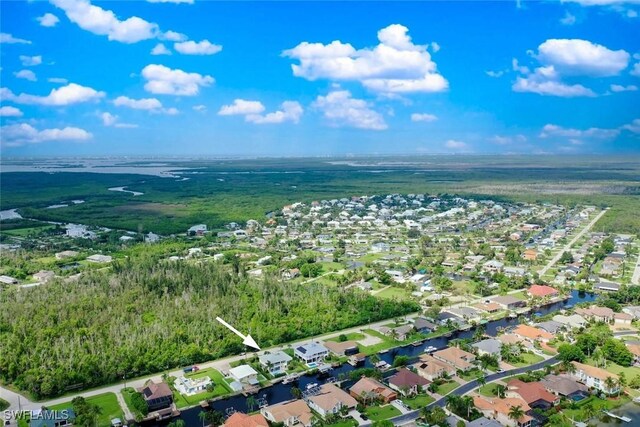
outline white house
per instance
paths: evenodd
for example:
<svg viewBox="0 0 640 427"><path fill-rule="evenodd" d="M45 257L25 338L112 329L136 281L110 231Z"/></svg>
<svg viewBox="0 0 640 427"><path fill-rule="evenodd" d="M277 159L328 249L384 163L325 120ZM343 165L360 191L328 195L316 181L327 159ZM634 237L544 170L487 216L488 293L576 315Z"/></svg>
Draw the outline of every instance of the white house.
<svg viewBox="0 0 640 427"><path fill-rule="evenodd" d="M235 380L241 383L254 385L259 383L257 378L258 372L254 370L251 366L247 365L240 365L240 366L233 368L229 370L229 375Z"/></svg>
<svg viewBox="0 0 640 427"><path fill-rule="evenodd" d="M207 386L212 384L211 378L207 376L199 378L187 378L182 376L177 378L174 382L175 387L178 392L184 395L190 396L206 391Z"/></svg>
<svg viewBox="0 0 640 427"><path fill-rule="evenodd" d="M274 376L284 374L287 368L288 364L292 359L290 356L282 351L278 351L274 353L266 353L259 356L259 361L262 366L269 371L270 374Z"/></svg>
<svg viewBox="0 0 640 427"><path fill-rule="evenodd" d="M572 376L590 388L594 388L608 394L614 394L619 392L620 387L617 383L612 387L607 387L606 382L609 377L613 378L614 380L618 380L619 376L599 368L587 365L575 361L571 363L575 366L575 371Z"/></svg>
<svg viewBox="0 0 640 427"><path fill-rule="evenodd" d="M325 357L329 355L329 350L318 342L310 342L310 343L299 346L294 349L295 356L301 359L306 363L310 363L319 362L323 361Z"/></svg>

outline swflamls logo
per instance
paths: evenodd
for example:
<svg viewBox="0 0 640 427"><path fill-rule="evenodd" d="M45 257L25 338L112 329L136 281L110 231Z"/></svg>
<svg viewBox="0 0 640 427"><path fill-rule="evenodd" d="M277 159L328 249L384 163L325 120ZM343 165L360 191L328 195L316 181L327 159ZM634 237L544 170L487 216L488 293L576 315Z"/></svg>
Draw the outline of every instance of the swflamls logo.
<svg viewBox="0 0 640 427"><path fill-rule="evenodd" d="M70 417L70 413L68 409L62 410L3 410L3 417L5 421L24 419L37 420L35 419L44 420L68 420Z"/></svg>

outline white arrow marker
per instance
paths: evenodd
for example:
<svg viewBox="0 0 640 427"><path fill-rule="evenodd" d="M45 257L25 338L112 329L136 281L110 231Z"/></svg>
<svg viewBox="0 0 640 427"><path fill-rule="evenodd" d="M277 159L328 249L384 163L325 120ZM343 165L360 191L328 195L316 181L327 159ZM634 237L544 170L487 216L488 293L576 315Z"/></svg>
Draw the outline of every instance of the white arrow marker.
<svg viewBox="0 0 640 427"><path fill-rule="evenodd" d="M232 326L219 317L216 317L216 320L229 329L241 338L243 339L243 344L247 346L252 347L258 350L260 350L260 348L257 344L255 340L249 335L244 335Z"/></svg>

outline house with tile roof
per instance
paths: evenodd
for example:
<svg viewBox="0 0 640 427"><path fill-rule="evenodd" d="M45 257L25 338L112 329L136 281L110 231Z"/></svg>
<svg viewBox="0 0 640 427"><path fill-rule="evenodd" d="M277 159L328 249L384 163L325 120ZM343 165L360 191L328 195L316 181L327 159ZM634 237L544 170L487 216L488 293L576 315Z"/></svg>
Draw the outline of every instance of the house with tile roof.
<svg viewBox="0 0 640 427"><path fill-rule="evenodd" d="M544 377L540 382L547 391L559 396L563 396L571 398L571 396L587 392L588 388L584 385L579 383L573 378L567 374L555 375L550 374Z"/></svg>
<svg viewBox="0 0 640 427"><path fill-rule="evenodd" d="M148 406L150 412L170 406L173 402L173 393L167 384L163 382L156 383L152 380L148 380L143 387L137 389L137 391L141 393Z"/></svg>
<svg viewBox="0 0 640 427"><path fill-rule="evenodd" d="M388 403L397 398L397 392L384 385L372 378L367 377L363 377L353 385L349 390L350 394L355 398L364 402L371 401L380 401L386 403Z"/></svg>
<svg viewBox="0 0 640 427"><path fill-rule="evenodd" d="M501 398L491 398L478 395L473 396L474 406L486 417L490 419L494 419L499 422L504 426L511 427L530 427L532 423L533 419L528 413L531 409L527 403L520 398L509 397ZM519 406L525 413L520 419L514 420L509 417L509 413L512 407L516 407Z"/></svg>
<svg viewBox="0 0 640 427"><path fill-rule="evenodd" d="M541 382L524 382L516 378L514 378L507 383L506 397L519 397L525 401L531 408L538 408L546 410L559 403L560 398L547 390Z"/></svg>
<svg viewBox="0 0 640 427"><path fill-rule="evenodd" d="M596 321L602 321L606 323L610 323L613 319L614 315L614 311L607 307L592 306L587 308L576 308L575 313L583 316L588 319Z"/></svg>
<svg viewBox="0 0 640 427"><path fill-rule="evenodd" d="M430 381L433 381L446 375L451 376L456 375L456 369L452 366L436 359L430 355L425 354L420 356L420 361L413 365L416 369L417 374Z"/></svg>
<svg viewBox="0 0 640 427"><path fill-rule="evenodd" d="M609 372L599 368L573 361L572 363L576 369L571 375L576 379L590 388L594 388L608 394L614 394L620 391L619 384L612 387L607 387L606 382L607 378L611 377L615 380L619 379L618 375Z"/></svg>
<svg viewBox="0 0 640 427"><path fill-rule="evenodd" d="M411 371L405 368L400 368L395 374L388 379L389 387L399 392L404 396L417 394L425 389L430 383L430 381Z"/></svg>
<svg viewBox="0 0 640 427"><path fill-rule="evenodd" d="M437 351L431 354L434 358L450 365L454 367L458 370L466 371L474 367L473 363L476 359L475 355L456 347L449 347L442 350Z"/></svg>
<svg viewBox="0 0 640 427"><path fill-rule="evenodd" d="M260 414L248 415L241 412L236 412L230 416L221 427L269 427L268 423L264 416Z"/></svg>
<svg viewBox="0 0 640 427"><path fill-rule="evenodd" d="M300 399L268 406L260 410L260 413L269 421L275 423L281 423L288 427L298 426L307 427L312 427L312 418L313 416L311 410L304 401Z"/></svg>
<svg viewBox="0 0 640 427"><path fill-rule="evenodd" d="M318 394L307 397L307 403L311 409L317 412L323 418L331 414L338 414L343 407L350 409L356 408L357 404L356 399L332 383L328 383L321 386Z"/></svg>
<svg viewBox="0 0 640 427"><path fill-rule="evenodd" d="M519 324L512 332L512 333L519 336L528 341L532 343L538 341L546 343L553 339L555 336L541 329L536 328L525 324Z"/></svg>
<svg viewBox="0 0 640 427"><path fill-rule="evenodd" d="M545 285L533 285L526 291L530 297L537 297L541 298L548 297L550 298L557 297L559 293L555 288Z"/></svg>

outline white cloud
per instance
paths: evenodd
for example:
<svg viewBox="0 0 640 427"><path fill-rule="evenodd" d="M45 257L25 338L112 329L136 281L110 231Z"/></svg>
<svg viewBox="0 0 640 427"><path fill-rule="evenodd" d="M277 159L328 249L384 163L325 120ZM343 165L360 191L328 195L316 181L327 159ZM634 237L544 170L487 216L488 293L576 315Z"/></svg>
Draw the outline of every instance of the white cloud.
<svg viewBox="0 0 640 427"><path fill-rule="evenodd" d="M610 87L611 91L614 92L636 91L639 89L636 85L632 85L622 86L624 85L611 84Z"/></svg>
<svg viewBox="0 0 640 427"><path fill-rule="evenodd" d="M187 41L174 44L174 49L182 54L189 55L212 55L217 53L222 50L222 46L213 44L206 40L199 41L201 42Z"/></svg>
<svg viewBox="0 0 640 427"><path fill-rule="evenodd" d="M52 89L48 96L39 96L22 93L18 95L14 95L9 89L5 88L0 89L0 98L14 102L24 104L32 104L50 106L63 106L86 102L95 101L105 96L104 92L99 91L73 83L56 89Z"/></svg>
<svg viewBox="0 0 640 427"><path fill-rule="evenodd" d="M436 53L441 49L440 45L436 42L433 42L429 45L431 46L431 50L435 53Z"/></svg>
<svg viewBox="0 0 640 427"><path fill-rule="evenodd" d="M504 75L506 71L502 70L497 71L489 70L484 72L489 76L494 78L498 78Z"/></svg>
<svg viewBox="0 0 640 427"><path fill-rule="evenodd" d="M358 81L367 88L374 91L386 93L437 92L446 90L448 86L447 80L437 72L437 67L425 45L414 45L408 33L408 29L402 25L394 24L382 29L378 33L379 45L370 48L356 49L350 44L334 41L328 44L303 42L291 49L283 51L283 55L298 60L299 64L292 64L293 75L310 80L324 79L350 81Z"/></svg>
<svg viewBox="0 0 640 427"><path fill-rule="evenodd" d="M562 0L568 2L577 3L583 6L605 6L619 4L626 4L624 3L633 4L640 4L640 0Z"/></svg>
<svg viewBox="0 0 640 427"><path fill-rule="evenodd" d="M119 116L106 112L103 112L100 116L103 122L104 126L110 127L125 128L136 128L139 127L135 124L123 123L119 122Z"/></svg>
<svg viewBox="0 0 640 427"><path fill-rule="evenodd" d="M196 105L192 107L193 110L199 112L203 113L207 111L207 107L205 105L199 104L201 105Z"/></svg>
<svg viewBox="0 0 640 427"><path fill-rule="evenodd" d="M276 124L289 121L297 124L303 114L303 109L299 102L293 101L285 101L280 105L280 110L263 115L257 114L250 114L245 117L246 121L257 124Z"/></svg>
<svg viewBox="0 0 640 427"><path fill-rule="evenodd" d="M636 119L631 122L633 123L627 124L622 126L622 129L630 131L630 132L640 134L640 119Z"/></svg>
<svg viewBox="0 0 640 427"><path fill-rule="evenodd" d="M508 145L514 143L523 143L527 141L527 137L521 134L510 136L506 136L496 135L490 138L489 137L489 141L499 145Z"/></svg>
<svg viewBox="0 0 640 427"><path fill-rule="evenodd" d="M98 35L105 35L110 40L118 41L124 43L133 43L157 37L159 33L158 25L135 16L122 20L118 19L113 12L91 4L89 0L49 0L56 6L63 10L69 19L83 29Z"/></svg>
<svg viewBox="0 0 640 427"><path fill-rule="evenodd" d="M49 141L84 141L92 138L92 134L82 129L76 127L72 127L45 129L40 131L28 124L24 123L4 126L1 129L2 141L3 145L10 146L18 146L28 144L39 143Z"/></svg>
<svg viewBox="0 0 640 427"><path fill-rule="evenodd" d="M0 117L19 117L23 115L22 111L17 108L10 106L4 106L0 107Z"/></svg>
<svg viewBox="0 0 640 427"><path fill-rule="evenodd" d="M147 2L152 3L163 3L188 4L193 4L194 2L194 0L147 0Z"/></svg>
<svg viewBox="0 0 640 427"><path fill-rule="evenodd" d="M514 83L512 89L517 92L530 92L539 94L564 97L597 96L593 90L580 84L570 84L563 81L566 77L605 77L617 75L627 67L629 60L629 54L623 50L611 50L604 46L580 39L549 39L539 45L537 53L529 52L531 56L539 61L540 65L531 72L528 67L519 65L517 59L513 59L513 70L521 74Z"/></svg>
<svg viewBox="0 0 640 427"><path fill-rule="evenodd" d="M149 64L142 71L142 75L147 81L144 87L148 92L156 94L163 94L185 96L193 96L198 94L200 87L210 86L215 81L211 76L194 73L190 73L177 69L171 69L165 66L156 64Z"/></svg>
<svg viewBox="0 0 640 427"><path fill-rule="evenodd" d="M162 43L158 43L151 51L152 56L153 55L170 55L173 53Z"/></svg>
<svg viewBox="0 0 640 427"><path fill-rule="evenodd" d="M462 141L456 140L449 140L444 143L446 148L455 151L465 151L469 149L468 144Z"/></svg>
<svg viewBox="0 0 640 427"><path fill-rule="evenodd" d="M65 84L69 81L68 80L64 78L59 78L53 77L51 78L47 78L48 82L60 84Z"/></svg>
<svg viewBox="0 0 640 427"><path fill-rule="evenodd" d="M411 115L411 120L415 122L432 122L437 120L437 116L432 114L426 113L414 113L412 114Z"/></svg>
<svg viewBox="0 0 640 427"><path fill-rule="evenodd" d="M13 37L11 34L7 33L0 33L0 43L5 44L31 44L31 41L23 39Z"/></svg>
<svg viewBox="0 0 640 427"><path fill-rule="evenodd" d="M32 81L37 81L36 75L33 71L24 69L14 73L15 77L18 78L27 80Z"/></svg>
<svg viewBox="0 0 640 427"><path fill-rule="evenodd" d="M538 47L538 53L537 57L540 62L547 65L552 65L560 73L564 75L589 76L602 77L617 75L628 66L630 56L625 50L611 50L602 45L579 39L548 39Z"/></svg>
<svg viewBox="0 0 640 427"><path fill-rule="evenodd" d="M359 99L353 98L350 92L345 90L337 90L331 92L325 96L318 96L313 106L323 112L324 117L334 126L348 126L362 129L377 130L384 130L388 128L381 114L371 109L366 101Z"/></svg>
<svg viewBox="0 0 640 427"><path fill-rule="evenodd" d="M634 64L633 68L630 72L631 75L638 77L640 77L640 63L635 63L637 64Z"/></svg>
<svg viewBox="0 0 640 427"><path fill-rule="evenodd" d="M36 66L41 64L42 62L42 56L38 55L39 56L30 56L20 55L19 58L23 66Z"/></svg>
<svg viewBox="0 0 640 427"><path fill-rule="evenodd" d="M162 110L162 113L169 115L175 115L179 114L179 110L178 109L174 107L170 107Z"/></svg>
<svg viewBox="0 0 640 427"><path fill-rule="evenodd" d="M41 26L48 27L52 27L56 26L59 22L59 18L57 16L50 13L45 13L43 16L36 18L40 24Z"/></svg>
<svg viewBox="0 0 640 427"><path fill-rule="evenodd" d="M620 129L610 129L596 128L594 127L584 130L572 128L564 128L564 127L552 124L547 124L541 129L540 138L547 138L560 137L572 139L593 139L606 140L614 138L620 133Z"/></svg>
<svg viewBox="0 0 640 427"><path fill-rule="evenodd" d="M162 103L158 99L154 98L133 99L125 96L118 96L113 102L115 106L122 106L134 109L143 110L156 110L162 108Z"/></svg>
<svg viewBox="0 0 640 427"><path fill-rule="evenodd" d="M228 105L223 105L218 112L218 115L257 115L262 113L265 109L264 105L258 101L253 101L241 99L235 99L232 104Z"/></svg>
<svg viewBox="0 0 640 427"><path fill-rule="evenodd" d="M177 42L186 40L187 36L181 33L180 33L173 31L168 31L159 35L158 38L162 40Z"/></svg>
<svg viewBox="0 0 640 427"><path fill-rule="evenodd" d="M576 17L567 11L566 13L565 11L565 16L559 21L564 25L574 25L576 22Z"/></svg>

